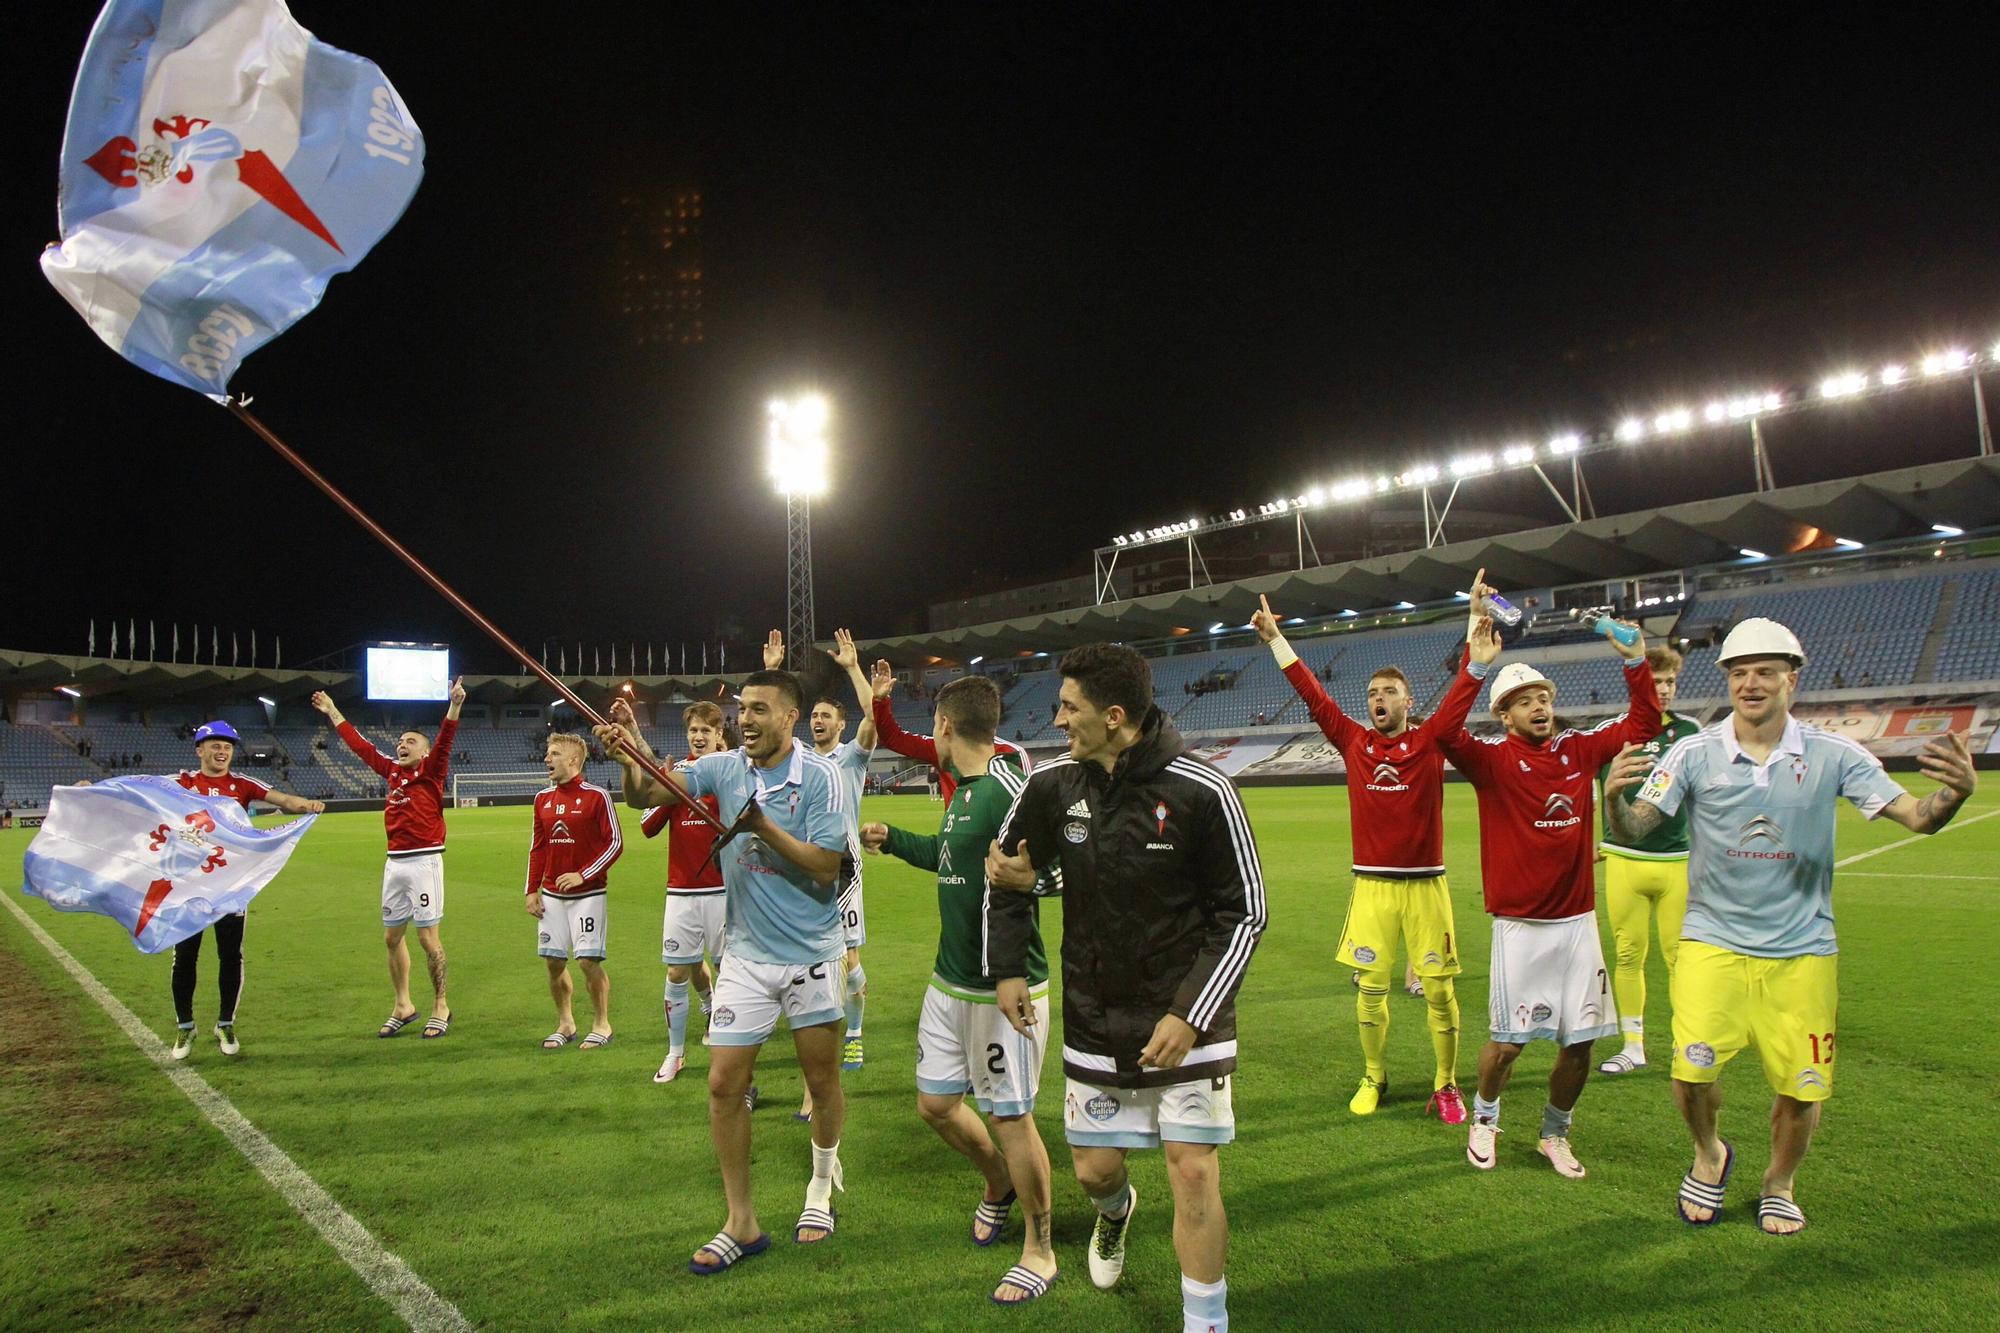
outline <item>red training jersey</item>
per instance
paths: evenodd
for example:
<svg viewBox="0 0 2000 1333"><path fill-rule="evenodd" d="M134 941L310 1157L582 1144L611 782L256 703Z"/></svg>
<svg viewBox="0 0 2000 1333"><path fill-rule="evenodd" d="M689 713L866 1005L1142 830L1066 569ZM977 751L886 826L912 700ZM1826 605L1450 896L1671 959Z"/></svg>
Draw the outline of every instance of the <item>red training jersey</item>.
<svg viewBox="0 0 2000 1333"><path fill-rule="evenodd" d="M1392 879L1414 879L1444 874L1442 808L1444 758L1436 743L1438 737L1462 731L1480 682L1460 671L1433 717L1391 738L1345 714L1304 662L1296 659L1282 670L1326 738L1340 750L1346 766L1355 873Z"/></svg>
<svg viewBox="0 0 2000 1333"><path fill-rule="evenodd" d="M371 770L384 778L388 785L384 814L390 858L443 851L446 838L443 801L451 749L458 721L448 718L442 723L432 750L414 767L405 766L379 752L352 724L344 720L335 729L343 741Z"/></svg>
<svg viewBox="0 0 2000 1333"><path fill-rule="evenodd" d="M724 883L719 859L710 861L710 853L718 833L693 807L683 802L670 806L658 806L647 809L642 818L642 829L646 838L653 838L670 826L668 892L701 895L722 892ZM698 797L700 806L719 819L719 805L713 796ZM676 769L684 769L695 760L691 754Z"/></svg>
<svg viewBox="0 0 2000 1333"><path fill-rule="evenodd" d="M181 787L203 795L227 797L238 801L247 813L253 801L268 799L269 788L258 780L231 772L219 777L212 777L200 772L182 770L176 780Z"/></svg>
<svg viewBox="0 0 2000 1333"><path fill-rule="evenodd" d="M607 790L578 778L542 790L535 798L531 849L525 892L564 898L583 897L606 892L609 868L622 852L622 837L613 802ZM574 871L584 882L575 889L557 890L554 886L560 876Z"/></svg>
<svg viewBox="0 0 2000 1333"><path fill-rule="evenodd" d="M1593 819L1595 774L1627 742L1643 744L1660 731L1661 717L1650 667L1641 659L1624 667L1630 706L1625 714L1585 731L1566 730L1539 744L1506 734L1492 738L1473 737L1462 728L1437 736L1440 749L1474 784L1479 804L1482 877L1486 911L1497 917L1556 921L1592 912L1595 908ZM1473 675L1462 667L1455 688Z"/></svg>
<svg viewBox="0 0 2000 1333"><path fill-rule="evenodd" d="M878 744L901 756L930 764L938 776L940 795L945 804L949 804L957 785L957 779L939 761L934 740L931 736L908 733L896 722L889 698L875 697L871 710L878 729ZM1031 771L1032 765L1026 752L1017 745L995 737L994 744L996 755L1016 755L1024 773Z"/></svg>

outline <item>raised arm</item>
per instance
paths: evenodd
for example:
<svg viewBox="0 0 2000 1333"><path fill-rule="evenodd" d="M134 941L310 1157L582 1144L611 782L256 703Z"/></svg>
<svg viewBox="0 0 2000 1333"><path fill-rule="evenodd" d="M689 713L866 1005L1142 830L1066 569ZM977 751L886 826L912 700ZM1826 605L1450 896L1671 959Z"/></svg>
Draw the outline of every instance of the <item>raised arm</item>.
<svg viewBox="0 0 2000 1333"><path fill-rule="evenodd" d="M1266 596L1260 595L1260 609L1252 614L1252 624L1263 641L1268 645L1279 668L1308 709L1310 715L1327 740L1338 746L1345 746L1361 728L1359 724L1347 717L1310 669L1305 665L1282 632Z"/></svg>
<svg viewBox="0 0 2000 1333"><path fill-rule="evenodd" d="M878 743L878 728L873 715L873 689L869 679L860 667L857 648L849 630L842 628L835 631L836 648L832 655L834 662L844 670L855 691L861 710L861 719L857 726L855 740L863 751L872 752Z"/></svg>
<svg viewBox="0 0 2000 1333"><path fill-rule="evenodd" d="M1469 619L1464 662L1450 686L1438 713L1424 729L1434 736L1441 752L1460 770L1472 777L1488 750L1467 731L1465 724L1482 683L1503 648L1492 616L1477 610L1487 589L1481 571L1475 581L1472 597L1473 610Z"/></svg>
<svg viewBox="0 0 2000 1333"><path fill-rule="evenodd" d="M1629 708L1616 722L1582 733L1577 739L1576 761L1587 770L1594 770L1609 761L1628 744L1643 744L1659 734L1663 722L1650 665L1645 660L1646 647L1643 634L1636 634L1630 646L1615 637L1616 625L1606 621L1603 633L1623 661L1623 674L1628 692Z"/></svg>
<svg viewBox="0 0 2000 1333"><path fill-rule="evenodd" d="M1880 814L1918 834L1934 834L1946 826L1976 791L1977 776L1972 757L1963 737L1957 733L1949 733L1926 744L1918 759L1919 770L1942 785L1920 799L1902 792L1881 807ZM1856 800L1866 810L1865 800Z"/></svg>
<svg viewBox="0 0 2000 1333"><path fill-rule="evenodd" d="M379 752L343 715L325 691L317 691L308 700L312 707L323 714L334 726L337 734L352 752L368 767L380 776L388 776L395 768L394 762Z"/></svg>
<svg viewBox="0 0 2000 1333"><path fill-rule="evenodd" d="M461 710L466 698L462 677L453 681L448 709L430 750L420 765L427 775L442 783L447 774Z"/></svg>
<svg viewBox="0 0 2000 1333"><path fill-rule="evenodd" d="M933 738L909 733L902 729L895 719L891 702L894 684L893 669L886 660L878 660L874 665L870 683L872 695L872 716L876 725L878 744L901 756L926 763L935 768L940 765Z"/></svg>

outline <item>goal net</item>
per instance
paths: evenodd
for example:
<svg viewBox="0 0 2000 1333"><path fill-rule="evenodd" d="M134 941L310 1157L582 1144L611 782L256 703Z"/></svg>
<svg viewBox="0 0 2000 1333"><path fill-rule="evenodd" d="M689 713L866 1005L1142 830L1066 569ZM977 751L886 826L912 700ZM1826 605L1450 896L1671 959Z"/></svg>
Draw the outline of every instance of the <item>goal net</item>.
<svg viewBox="0 0 2000 1333"><path fill-rule="evenodd" d="M497 803L509 797L508 803L516 803L525 798L529 798L550 785L546 770L453 774L452 793L455 808L475 808L482 804Z"/></svg>

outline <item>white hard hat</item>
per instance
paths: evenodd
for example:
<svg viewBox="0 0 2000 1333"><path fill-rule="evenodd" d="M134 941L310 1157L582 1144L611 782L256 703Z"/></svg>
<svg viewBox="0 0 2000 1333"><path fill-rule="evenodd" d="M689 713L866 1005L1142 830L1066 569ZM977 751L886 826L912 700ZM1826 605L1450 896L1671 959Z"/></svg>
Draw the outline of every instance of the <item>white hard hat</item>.
<svg viewBox="0 0 2000 1333"><path fill-rule="evenodd" d="M1552 698L1556 690L1555 684L1533 666L1523 662L1513 662L1502 668L1492 681L1489 694L1489 704L1492 711L1499 713L1509 697L1523 687L1539 685L1549 687Z"/></svg>
<svg viewBox="0 0 2000 1333"><path fill-rule="evenodd" d="M1718 665L1726 666L1733 659L1746 657L1778 656L1790 659L1796 667L1804 667L1807 658L1796 635L1786 626L1769 618L1751 617L1741 621L1730 630L1721 647L1718 657Z"/></svg>

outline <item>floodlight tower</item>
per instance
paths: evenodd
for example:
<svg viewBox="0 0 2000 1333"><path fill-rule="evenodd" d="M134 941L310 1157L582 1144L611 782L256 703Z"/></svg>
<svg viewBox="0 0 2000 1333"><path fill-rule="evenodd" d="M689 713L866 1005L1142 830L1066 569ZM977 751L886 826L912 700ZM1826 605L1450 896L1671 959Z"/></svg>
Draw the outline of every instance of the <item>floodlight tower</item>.
<svg viewBox="0 0 2000 1333"><path fill-rule="evenodd" d="M787 638L789 665L798 668L813 649L815 629L810 523L810 499L826 492L828 479L826 429L830 408L819 394L806 394L790 400L774 399L768 406L768 472L787 504Z"/></svg>

